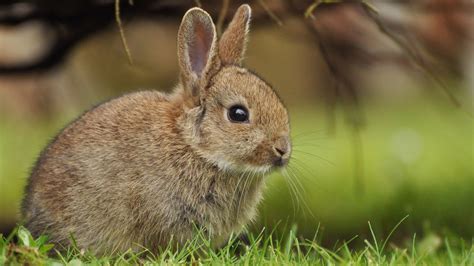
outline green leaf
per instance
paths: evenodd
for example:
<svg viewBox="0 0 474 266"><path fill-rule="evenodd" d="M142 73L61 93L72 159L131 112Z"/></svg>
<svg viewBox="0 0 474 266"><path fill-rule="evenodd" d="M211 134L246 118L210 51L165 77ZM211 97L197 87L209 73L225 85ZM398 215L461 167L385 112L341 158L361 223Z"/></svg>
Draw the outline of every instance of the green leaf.
<svg viewBox="0 0 474 266"><path fill-rule="evenodd" d="M37 247L41 247L42 245L46 244L46 243L48 239L49 238L45 235L43 235L41 236L35 240L35 243Z"/></svg>
<svg viewBox="0 0 474 266"><path fill-rule="evenodd" d="M4 265L6 261L7 243L4 237L0 233L0 265Z"/></svg>
<svg viewBox="0 0 474 266"><path fill-rule="evenodd" d="M294 241L296 237L297 227L297 223L293 224L289 232L288 237L285 243L284 249L284 253L288 258L290 257L290 253L293 246L293 241Z"/></svg>
<svg viewBox="0 0 474 266"><path fill-rule="evenodd" d="M80 266L85 264L81 261L82 260L77 259L74 259L70 261L66 264L69 266Z"/></svg>
<svg viewBox="0 0 474 266"><path fill-rule="evenodd" d="M54 244L45 244L41 246L38 249L40 253L44 254L50 251L54 246Z"/></svg>
<svg viewBox="0 0 474 266"><path fill-rule="evenodd" d="M35 242L33 238L28 230L22 226L21 225L18 229L17 236L19 240L19 243L24 246L30 247L34 246Z"/></svg>

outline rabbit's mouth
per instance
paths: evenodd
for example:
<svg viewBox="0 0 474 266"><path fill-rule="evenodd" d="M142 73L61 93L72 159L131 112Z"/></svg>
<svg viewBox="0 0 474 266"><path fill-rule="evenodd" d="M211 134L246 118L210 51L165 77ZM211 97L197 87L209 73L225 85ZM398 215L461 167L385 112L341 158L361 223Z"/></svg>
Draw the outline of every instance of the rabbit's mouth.
<svg viewBox="0 0 474 266"><path fill-rule="evenodd" d="M247 164L236 166L234 164L234 170L236 170L240 172L246 173L265 174L271 172L275 170L280 169L286 166L287 162L283 162L279 161L278 162L268 163L270 164L259 165Z"/></svg>
<svg viewBox="0 0 474 266"><path fill-rule="evenodd" d="M280 168L286 166L288 164L289 158L282 157L278 157L273 160L273 166L276 168Z"/></svg>
<svg viewBox="0 0 474 266"><path fill-rule="evenodd" d="M263 159L261 158L253 158L248 161L245 161L240 164L232 164L233 168L241 172L262 173L266 173L286 167L288 165L290 157L290 153L282 154L277 152L277 154L273 154L267 155L267 157Z"/></svg>
<svg viewBox="0 0 474 266"><path fill-rule="evenodd" d="M214 162L220 170L224 171L228 171L244 173L249 172L247 173L264 174L269 172L275 168L274 164L257 165L245 163L239 164L241 163L232 163L228 161L221 158L217 159L219 160L213 160Z"/></svg>
<svg viewBox="0 0 474 266"><path fill-rule="evenodd" d="M251 156L244 159L242 158L235 158L220 154L217 154L209 156L211 154L206 154L205 158L211 163L218 167L222 171L228 171L240 173L246 173L265 174L270 172L276 170L283 168L288 164L290 152L283 155L282 152L275 151L266 151L263 157L262 154L253 154L256 156Z"/></svg>
<svg viewBox="0 0 474 266"><path fill-rule="evenodd" d="M233 170L235 170L239 172L248 173L257 173L264 174L269 172L275 167L272 165L260 165L262 166L256 165L245 164L243 165L234 165L232 166Z"/></svg>
<svg viewBox="0 0 474 266"><path fill-rule="evenodd" d="M266 165L260 166L248 165L243 167L244 172L249 172L262 173L266 173L271 171L273 167L272 165Z"/></svg>

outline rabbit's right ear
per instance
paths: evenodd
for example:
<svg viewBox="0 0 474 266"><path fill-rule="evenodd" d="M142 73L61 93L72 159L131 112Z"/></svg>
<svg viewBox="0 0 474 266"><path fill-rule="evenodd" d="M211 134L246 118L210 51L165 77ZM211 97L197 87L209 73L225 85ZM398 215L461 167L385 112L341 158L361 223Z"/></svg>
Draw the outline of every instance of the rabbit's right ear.
<svg viewBox="0 0 474 266"><path fill-rule="evenodd" d="M219 44L219 53L220 59L223 64L233 64L240 65L243 59L246 47L246 43L248 38L249 27L251 16L251 7L247 4L242 4L237 10L232 20L227 28L221 37Z"/></svg>
<svg viewBox="0 0 474 266"><path fill-rule="evenodd" d="M200 99L201 89L205 88L212 74L211 72L218 68L219 62L216 50L216 31L212 19L208 13L199 8L191 8L184 16L179 29L178 36L178 57L182 81L184 83L185 89L193 99L195 104L199 104Z"/></svg>

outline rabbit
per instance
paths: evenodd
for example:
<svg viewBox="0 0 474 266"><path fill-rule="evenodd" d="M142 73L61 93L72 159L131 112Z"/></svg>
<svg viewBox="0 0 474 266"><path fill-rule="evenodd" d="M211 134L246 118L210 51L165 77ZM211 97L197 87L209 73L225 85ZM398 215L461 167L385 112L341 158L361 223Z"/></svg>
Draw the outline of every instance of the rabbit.
<svg viewBox="0 0 474 266"><path fill-rule="evenodd" d="M22 205L22 213L25 225L35 236L46 234L57 247L69 247L73 235L77 247L101 254L141 249L158 250L169 246L182 247L196 235L196 228L201 229L216 248L254 219L258 203L261 199L266 175L287 165L291 154L290 129L288 111L271 86L261 78L242 66L251 16L251 7L245 3L239 7L221 38L217 39L215 26L210 15L200 8L192 8L185 13L178 31L178 58L180 70L179 83L170 94L154 91L142 91L130 93L106 102L86 112L62 130L40 155L28 180Z"/></svg>

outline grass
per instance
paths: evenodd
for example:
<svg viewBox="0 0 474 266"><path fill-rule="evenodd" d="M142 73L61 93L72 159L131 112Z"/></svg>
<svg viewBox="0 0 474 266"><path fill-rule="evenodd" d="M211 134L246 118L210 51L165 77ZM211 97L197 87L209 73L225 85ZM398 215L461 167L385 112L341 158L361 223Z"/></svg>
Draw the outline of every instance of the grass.
<svg viewBox="0 0 474 266"><path fill-rule="evenodd" d="M312 239L303 239L296 236L296 226L291 227L287 234L280 237L271 234L267 234L264 229L258 236L248 232L248 239L243 241L233 236L225 246L219 249L211 249L209 241L200 233L182 249L176 250L170 247L158 252L152 252L148 250L98 257L87 251L81 250L74 246L61 253L54 250L54 246L47 243L47 239L44 235L35 240L26 229L20 226L12 234L7 237L0 236L0 265L28 264L33 265L49 265L62 264L75 265L90 264L94 265L153 264L201 264L224 265L228 264L251 265L341 265L398 265L402 264L417 265L474 265L474 245L469 245L463 242L454 241L457 248L453 248L453 242L445 238L441 248L437 248L436 253L431 249L416 242L415 238L405 247L392 246L388 245L389 238L379 241L372 230L373 238L365 241L365 246L357 250L352 249L349 243L345 242L332 249L323 248L317 241L317 235Z"/></svg>
<svg viewBox="0 0 474 266"><path fill-rule="evenodd" d="M245 265L264 264L301 264L305 265L322 264L329 265L340 264L363 265L371 264L386 265L413 264L444 265L474 265L474 247L462 245L459 249L453 250L449 241L445 239L444 248L435 253L425 250L420 252L420 246L413 241L411 246L403 248L386 246L387 240L383 242L377 242L375 235L371 241L366 240L366 246L362 249L354 251L345 243L332 250L324 248L314 240L296 238L296 231L289 230L288 235L278 238L262 233L256 236L250 235L246 245L235 238L231 239L223 248L216 250L209 248L209 242L201 236L193 240L184 248L178 251L168 248L162 251L157 255L149 251L138 253L129 252L112 256L97 257L87 252L73 247L63 254L58 253L54 256L48 256L48 252L53 247L45 242L45 236L34 240L25 228L19 227L14 234L7 239L3 238L0 245L0 263L12 264L19 263L43 264L66 263L77 265L84 263L91 264L149 264L180 264L193 262L203 264L241 264ZM12 240L16 237L17 241L13 244Z"/></svg>

